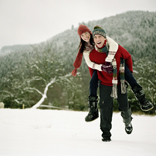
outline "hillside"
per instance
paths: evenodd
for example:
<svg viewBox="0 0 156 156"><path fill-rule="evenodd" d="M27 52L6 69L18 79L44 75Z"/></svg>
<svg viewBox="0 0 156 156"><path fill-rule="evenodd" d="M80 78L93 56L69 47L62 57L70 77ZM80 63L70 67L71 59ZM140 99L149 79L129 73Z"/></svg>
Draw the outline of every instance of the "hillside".
<svg viewBox="0 0 156 156"><path fill-rule="evenodd" d="M99 25L105 29L107 35L111 37L121 45L125 47L132 55L133 59L136 60L141 57L146 57L146 56L153 60L153 55L156 59L155 49L156 51L156 42L155 44L156 36L156 13L154 12L149 12L137 11L135 12L132 11L114 16L109 17L101 20L92 21L87 23L82 23L86 25L92 30L95 25ZM66 31L53 38L52 39L51 41L59 47L62 46L64 47L66 45L77 48L79 40L79 38L77 34L77 28L75 29ZM70 54L70 49L69 52Z"/></svg>
<svg viewBox="0 0 156 156"><path fill-rule="evenodd" d="M0 100L6 103L6 107L16 108L17 107L21 108L21 104L25 104L26 107L30 107L37 103L44 95L44 90L49 83L55 78L55 83L49 86L46 97L43 103L47 105L53 105L62 108L67 108L77 110L87 110L87 99L89 92L89 84L90 78L88 68L83 59L83 62L77 77L69 76L73 68L73 63L77 54L79 42L79 37L77 34L77 28L72 28L71 30L67 30L42 43L33 45L16 45L2 48L0 54L0 75L1 81L0 88L1 86ZM155 78L156 72L154 69L156 68L156 62L155 64L156 54L155 52L156 48L156 12L130 11L125 13L95 21L91 21L87 23L82 23L89 27L92 31L95 25L99 25L104 28L108 36L110 36L131 53L134 63L134 74L139 83L143 86L147 96L154 104L156 101L156 82ZM133 104L138 106L134 110L140 109L132 93L129 88L129 99L132 105ZM69 77L62 77L66 75Z"/></svg>
<svg viewBox="0 0 156 156"><path fill-rule="evenodd" d="M99 25L105 29L107 35L111 37L121 45L125 47L131 53L134 58L142 56L144 57L147 56L153 59L151 56L155 55L154 51L156 47L155 43L156 37L156 12L134 11L130 11L125 13L110 17L101 19L102 20L91 21L87 23L82 23L86 25L92 30L95 25ZM71 30L67 30L53 37L49 40L45 41L45 44L46 42L50 43L58 50L58 54L59 54L66 51L62 49L68 49L70 55L70 47L72 51L77 49L77 47L79 43L79 38L77 34L77 28L72 28ZM30 45L17 45L12 46L7 46L2 48L0 51L4 53L8 51L22 51L22 49L26 49L30 48ZM43 43L39 43L38 46L42 45ZM67 52L66 55L68 55Z"/></svg>

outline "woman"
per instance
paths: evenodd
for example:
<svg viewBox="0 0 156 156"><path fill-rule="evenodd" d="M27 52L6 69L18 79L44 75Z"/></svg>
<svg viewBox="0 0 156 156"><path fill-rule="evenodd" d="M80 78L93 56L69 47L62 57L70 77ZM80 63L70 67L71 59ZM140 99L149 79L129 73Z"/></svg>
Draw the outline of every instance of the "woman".
<svg viewBox="0 0 156 156"><path fill-rule="evenodd" d="M110 63L118 49L118 45L114 40L107 36L106 37L106 46L104 46L109 48L108 56L106 59L107 64L94 64L96 63L90 61L89 56L90 52L94 49L94 43L91 31L90 30L87 26L83 25L80 25L78 29L78 35L80 36L80 40L79 51L77 55L76 59L73 65L76 68L72 71L72 75L75 76L76 76L77 70L81 65L83 54L87 65L91 68L94 69L94 72L91 79L90 84L89 106L89 112L85 119L86 122L96 120L94 119L98 118L98 114L97 101L98 103L97 96L98 78L96 70L103 71L104 71L111 74L113 69L111 63ZM139 85L133 76L126 64L125 66L125 79L130 85L134 93L140 104L141 109L144 111L148 111L152 109L153 108L153 104L147 100L141 86Z"/></svg>

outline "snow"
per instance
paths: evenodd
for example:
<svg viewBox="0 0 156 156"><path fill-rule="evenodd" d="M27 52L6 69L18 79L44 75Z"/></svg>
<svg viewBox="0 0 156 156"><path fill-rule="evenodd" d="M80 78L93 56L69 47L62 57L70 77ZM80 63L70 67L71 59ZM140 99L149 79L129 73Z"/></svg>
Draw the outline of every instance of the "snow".
<svg viewBox="0 0 156 156"><path fill-rule="evenodd" d="M156 156L156 116L133 115L133 132L130 136L125 133L124 126L120 113L113 113L112 130L112 142L101 142L101 131L99 126L100 122L99 118L93 122L87 123L83 120L87 114L87 112L68 111L60 110L49 110L27 109L23 110L13 109L0 109L0 155L3 156L81 156L104 156L139 156L137 155L146 156Z"/></svg>

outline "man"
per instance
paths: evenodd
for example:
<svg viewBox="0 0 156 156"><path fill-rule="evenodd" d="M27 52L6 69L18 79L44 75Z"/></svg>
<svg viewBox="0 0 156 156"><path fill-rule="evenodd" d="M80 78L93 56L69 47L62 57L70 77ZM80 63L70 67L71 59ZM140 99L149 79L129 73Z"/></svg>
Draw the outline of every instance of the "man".
<svg viewBox="0 0 156 156"><path fill-rule="evenodd" d="M111 121L112 123L113 103L113 98L116 98L119 104L119 109L121 112L121 116L123 117L123 121L125 124L125 130L127 134L131 134L131 133L133 129L131 122L132 119L131 114L131 109L128 103L127 93L125 85L124 74L124 59L130 71L132 71L132 59L130 54L124 48L119 45L118 48L117 52L115 53L108 52L107 42L106 38L106 34L104 30L100 27L99 26L95 26L92 34L94 39L95 44L95 48L91 51L90 56L90 60L98 64L103 64L103 68L106 68L102 71L97 71L98 78L101 82L100 87L100 126L102 133L102 141L111 141L111 133L110 131L112 127ZM89 68L91 77L93 73L93 69ZM112 66L112 74L109 70L110 70L110 66ZM107 69L108 66L108 71Z"/></svg>

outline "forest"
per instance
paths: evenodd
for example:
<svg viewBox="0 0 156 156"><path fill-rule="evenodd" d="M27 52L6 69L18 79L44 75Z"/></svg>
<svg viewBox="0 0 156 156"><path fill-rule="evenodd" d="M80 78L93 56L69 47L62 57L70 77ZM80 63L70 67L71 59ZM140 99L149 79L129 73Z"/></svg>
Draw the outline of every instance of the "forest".
<svg viewBox="0 0 156 156"><path fill-rule="evenodd" d="M71 29L65 31L42 43L31 45L16 45L3 47L0 52L0 89L0 100L5 104L5 108L28 108L32 107L38 103L41 109L68 109L80 111L86 111L88 108L89 87L90 77L89 71L84 59L76 77L71 76L71 72L74 68L73 66L78 50L80 40L76 30L79 29L71 26ZM95 25L98 25L105 29L107 35L114 39L117 43L124 47L131 54L133 61L133 74L137 81L143 88L147 99L156 104L156 50L156 12L134 11L127 12L99 20L80 23L80 24L84 24L92 30ZM128 98L133 112L140 112L147 114L155 114L155 108L149 112L142 112L139 105L129 85L128 90ZM114 102L114 111L118 111L118 105L115 99Z"/></svg>

